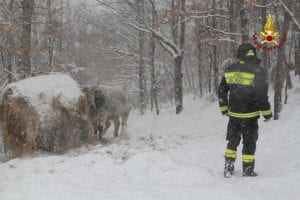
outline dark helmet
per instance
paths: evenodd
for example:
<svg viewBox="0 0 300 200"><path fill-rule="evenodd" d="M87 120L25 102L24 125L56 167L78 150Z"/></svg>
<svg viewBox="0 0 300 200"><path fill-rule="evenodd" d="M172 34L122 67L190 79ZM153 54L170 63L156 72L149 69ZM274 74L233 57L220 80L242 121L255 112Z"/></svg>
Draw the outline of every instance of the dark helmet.
<svg viewBox="0 0 300 200"><path fill-rule="evenodd" d="M257 54L256 49L252 44L248 43L243 43L238 47L238 51L237 58L241 60L242 59L247 58L245 59L250 58L252 58L250 57L257 59Z"/></svg>

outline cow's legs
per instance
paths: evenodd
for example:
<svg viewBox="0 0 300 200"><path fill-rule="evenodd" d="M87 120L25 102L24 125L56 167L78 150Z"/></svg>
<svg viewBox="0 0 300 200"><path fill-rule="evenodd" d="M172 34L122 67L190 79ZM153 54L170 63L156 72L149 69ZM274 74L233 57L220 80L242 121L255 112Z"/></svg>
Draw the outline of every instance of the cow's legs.
<svg viewBox="0 0 300 200"><path fill-rule="evenodd" d="M118 132L120 125L120 121L118 117L117 117L113 119L114 127L114 137L118 137Z"/></svg>
<svg viewBox="0 0 300 200"><path fill-rule="evenodd" d="M107 118L105 125L104 132L106 132L109 128L111 124L110 120L108 119Z"/></svg>
<svg viewBox="0 0 300 200"><path fill-rule="evenodd" d="M125 126L127 126L127 122L129 114L129 112L127 112L123 114L122 117L122 127Z"/></svg>
<svg viewBox="0 0 300 200"><path fill-rule="evenodd" d="M99 137L101 140L104 134L105 134L109 127L110 127L111 123L109 119L107 119L104 125L100 125L98 126L99 128Z"/></svg>

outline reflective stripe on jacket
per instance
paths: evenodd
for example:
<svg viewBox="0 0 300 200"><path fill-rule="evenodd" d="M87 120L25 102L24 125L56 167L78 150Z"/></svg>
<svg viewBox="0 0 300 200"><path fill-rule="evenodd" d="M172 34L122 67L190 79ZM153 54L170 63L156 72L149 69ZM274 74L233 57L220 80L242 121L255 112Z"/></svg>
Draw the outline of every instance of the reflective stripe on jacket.
<svg viewBox="0 0 300 200"><path fill-rule="evenodd" d="M245 60L247 61L236 63L231 65L225 69L225 73L219 86L218 91L218 96L220 109L223 114L226 113L231 117L244 119L251 118L259 118L261 113L266 119L272 116L272 112L268 100L267 92L268 88L266 74L262 67L256 61L249 60Z"/></svg>

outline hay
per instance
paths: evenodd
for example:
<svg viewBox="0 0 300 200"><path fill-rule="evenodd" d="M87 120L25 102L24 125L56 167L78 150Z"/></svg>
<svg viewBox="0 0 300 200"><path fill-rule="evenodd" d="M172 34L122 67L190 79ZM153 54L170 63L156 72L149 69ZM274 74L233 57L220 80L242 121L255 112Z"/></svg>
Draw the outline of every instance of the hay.
<svg viewBox="0 0 300 200"><path fill-rule="evenodd" d="M0 114L1 130L4 146L5 151L8 151L10 157L14 158L22 155L25 153L29 153L33 152L36 148L36 144L35 140L37 135L37 114L33 108L24 98L16 96L11 96L4 93L4 98L3 102L0 106Z"/></svg>
<svg viewBox="0 0 300 200"><path fill-rule="evenodd" d="M66 152L66 151L80 146L84 144L99 143L98 137L94 134L94 130L90 118L90 114L93 101L90 94L90 88L86 88L80 89L78 85L73 85L73 91L77 90L81 91L78 97L72 95L72 102L66 100L66 97L62 98L64 89L60 88L61 92L55 92L51 85L43 88L39 88L39 92L23 91L15 85L5 88L0 107L0 133L2 136L4 148L9 158L13 158L32 153L38 150L59 154ZM39 84L32 78L32 84ZM27 90L22 84L22 89ZM59 87L59 85L53 85L53 87ZM51 76L51 80L55 79ZM29 92L31 94L26 96Z"/></svg>
<svg viewBox="0 0 300 200"><path fill-rule="evenodd" d="M77 147L83 144L88 143L93 140L90 128L89 121L85 120L81 116L77 111L77 108L75 107L71 109L66 107L60 102L58 98L53 98L51 104L56 116L47 120L47 125L39 126L38 130L37 143L37 148L43 151L51 152L56 153L63 153L67 150Z"/></svg>

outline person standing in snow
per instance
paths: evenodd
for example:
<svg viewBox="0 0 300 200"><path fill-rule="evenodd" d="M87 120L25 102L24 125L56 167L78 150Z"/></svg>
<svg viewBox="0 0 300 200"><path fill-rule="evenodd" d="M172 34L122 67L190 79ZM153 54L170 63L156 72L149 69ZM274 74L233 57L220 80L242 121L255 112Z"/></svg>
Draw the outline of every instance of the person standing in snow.
<svg viewBox="0 0 300 200"><path fill-rule="evenodd" d="M221 81L218 90L218 96L220 109L223 115L229 116L229 120L226 139L228 142L225 152L225 162L224 177L231 177L234 173L234 163L237 156L237 149L242 137L243 143L242 157L243 163L243 176L257 176L257 173L254 172L256 143L258 138L258 120L261 112L267 122L272 118L272 113L268 99L267 92L268 88L267 81L267 77L264 69L259 65L261 61L257 56L256 48L249 43L242 43L238 49L238 62L231 65L225 69L225 74Z"/></svg>

